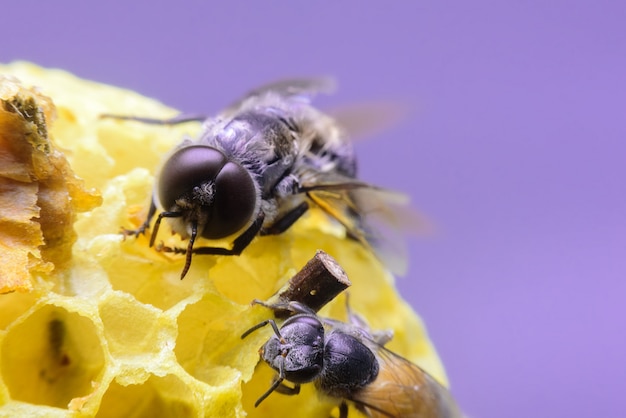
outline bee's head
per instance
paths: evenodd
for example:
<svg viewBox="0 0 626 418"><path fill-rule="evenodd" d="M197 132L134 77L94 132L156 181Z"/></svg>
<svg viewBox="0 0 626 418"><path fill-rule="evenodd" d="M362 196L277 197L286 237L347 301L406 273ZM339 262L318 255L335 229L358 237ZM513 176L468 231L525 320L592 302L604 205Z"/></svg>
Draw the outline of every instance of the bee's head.
<svg viewBox="0 0 626 418"><path fill-rule="evenodd" d="M322 370L324 359L324 329L321 323L316 317L306 314L301 314L292 317L285 321L280 331L280 335L273 335L263 348L262 355L265 361L278 372L282 370L286 379L295 383L305 383L314 380Z"/></svg>
<svg viewBox="0 0 626 418"><path fill-rule="evenodd" d="M157 186L158 198L165 211L180 212L180 220L183 224L194 223L198 228L198 235L208 239L222 239L237 232L250 223L254 216L258 199L255 183L248 170L237 163L230 160L220 151L212 147L201 145L194 145L178 149L171 155L162 168ZM185 238L188 232L174 229Z"/></svg>

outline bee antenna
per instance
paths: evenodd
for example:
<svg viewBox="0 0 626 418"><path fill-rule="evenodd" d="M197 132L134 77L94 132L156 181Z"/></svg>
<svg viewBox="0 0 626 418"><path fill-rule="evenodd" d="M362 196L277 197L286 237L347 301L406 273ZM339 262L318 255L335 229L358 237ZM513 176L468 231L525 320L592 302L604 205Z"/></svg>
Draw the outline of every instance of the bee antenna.
<svg viewBox="0 0 626 418"><path fill-rule="evenodd" d="M193 246L197 235L197 222L193 220L191 227L191 233L189 241L186 252L186 256L185 263L180 279L183 279L187 273L190 267L191 263Z"/></svg>
<svg viewBox="0 0 626 418"><path fill-rule="evenodd" d="M284 379L284 357L281 357L279 364L279 375L275 378L273 383L267 391L262 395L258 398L254 405L256 408L264 400L281 385Z"/></svg>

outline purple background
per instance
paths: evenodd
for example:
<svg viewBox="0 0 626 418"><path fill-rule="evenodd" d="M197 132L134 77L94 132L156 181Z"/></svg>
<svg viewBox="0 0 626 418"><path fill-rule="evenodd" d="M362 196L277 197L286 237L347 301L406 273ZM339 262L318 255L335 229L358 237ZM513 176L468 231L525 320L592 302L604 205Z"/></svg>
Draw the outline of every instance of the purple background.
<svg viewBox="0 0 626 418"><path fill-rule="evenodd" d="M438 226L437 236L412 241L410 277L397 281L404 295L423 316L445 364L458 400L471 417L620 417L625 409L626 275L625 117L626 105L626 3L618 1L530 1L517 4L493 1L424 1L412 3L310 2L305 5L283 2L230 3L210 6L197 2L90 2L11 2L3 5L1 60L25 59L69 70L80 76L131 88L188 112L214 112L249 88L284 76L332 74L341 81L338 95L321 100L326 105L388 98L409 104L415 110L409 119L376 139L358 144L362 177L375 183L408 191L419 208Z"/></svg>

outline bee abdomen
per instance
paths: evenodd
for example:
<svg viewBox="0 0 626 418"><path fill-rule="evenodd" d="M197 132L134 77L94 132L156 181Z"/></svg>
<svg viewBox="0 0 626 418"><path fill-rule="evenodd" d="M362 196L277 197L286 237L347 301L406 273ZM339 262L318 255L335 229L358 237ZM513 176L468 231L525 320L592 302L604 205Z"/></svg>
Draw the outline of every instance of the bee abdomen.
<svg viewBox="0 0 626 418"><path fill-rule="evenodd" d="M370 349L353 336L339 332L333 332L326 341L324 357L324 368L317 383L318 389L330 396L343 398L350 397L356 391L365 387L376 379L379 371L378 361Z"/></svg>

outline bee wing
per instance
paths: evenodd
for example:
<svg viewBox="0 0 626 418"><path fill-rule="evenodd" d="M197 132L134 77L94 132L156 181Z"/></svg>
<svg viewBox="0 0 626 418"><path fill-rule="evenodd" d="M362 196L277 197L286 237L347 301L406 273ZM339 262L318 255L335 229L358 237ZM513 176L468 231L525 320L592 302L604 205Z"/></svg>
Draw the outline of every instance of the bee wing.
<svg viewBox="0 0 626 418"><path fill-rule="evenodd" d="M401 193L380 188L352 179L339 176L335 174L340 180L326 181L318 177L312 185L303 184L303 189L312 202L345 227L349 236L359 241L367 247L373 249L375 253L390 269L394 273L402 275L406 272L406 245L405 240L407 233L419 233L424 231L426 223L415 211L410 208L408 197Z"/></svg>
<svg viewBox="0 0 626 418"><path fill-rule="evenodd" d="M244 97L228 106L221 114L226 117L231 117L252 103L267 95L272 95L287 99L302 99L308 101L313 96L318 93L331 93L335 90L336 84L335 80L330 77L315 77L311 78L299 78L280 80L275 82L269 83L248 92Z"/></svg>
<svg viewBox="0 0 626 418"><path fill-rule="evenodd" d="M360 141L378 135L399 124L406 119L409 113L409 107L403 103L390 101L372 101L368 102L355 103L330 109L326 113L333 118L350 139L352 141Z"/></svg>
<svg viewBox="0 0 626 418"><path fill-rule="evenodd" d="M406 275L408 254L407 247L407 237L423 234L430 230L430 225L426 218L410 205L410 198L407 194L382 188L364 188L354 191L353 197L366 223L367 239L378 255L394 273L401 276Z"/></svg>
<svg viewBox="0 0 626 418"><path fill-rule="evenodd" d="M379 362L379 373L376 380L354 394L349 400L355 403L358 409L368 414L371 418L386 417L419 418L461 418L463 415L448 390L415 364L371 341L364 341L376 355Z"/></svg>

